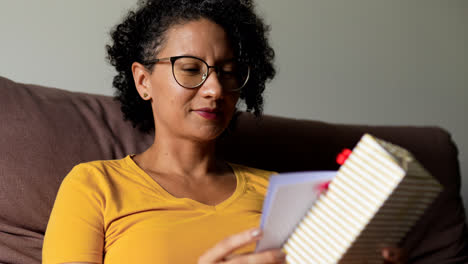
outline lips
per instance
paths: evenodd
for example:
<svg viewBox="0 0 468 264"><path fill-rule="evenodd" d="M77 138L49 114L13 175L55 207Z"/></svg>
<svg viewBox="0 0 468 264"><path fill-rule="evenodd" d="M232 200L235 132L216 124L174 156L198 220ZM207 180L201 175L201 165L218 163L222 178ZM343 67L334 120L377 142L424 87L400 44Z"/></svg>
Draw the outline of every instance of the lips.
<svg viewBox="0 0 468 264"><path fill-rule="evenodd" d="M219 119L222 115L222 113L219 108L199 108L201 109L192 110L201 116L202 117L209 120L214 120Z"/></svg>

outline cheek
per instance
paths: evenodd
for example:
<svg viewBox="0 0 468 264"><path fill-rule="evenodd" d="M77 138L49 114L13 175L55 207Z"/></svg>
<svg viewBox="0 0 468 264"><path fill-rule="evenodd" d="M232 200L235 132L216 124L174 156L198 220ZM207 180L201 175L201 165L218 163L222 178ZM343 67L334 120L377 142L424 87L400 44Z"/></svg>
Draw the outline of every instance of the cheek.
<svg viewBox="0 0 468 264"><path fill-rule="evenodd" d="M187 103L189 100L185 94L181 93L180 94L174 93L159 93L158 97L154 101L155 116L166 119L177 119L182 117L180 116L186 114L188 108Z"/></svg>
<svg viewBox="0 0 468 264"><path fill-rule="evenodd" d="M235 95L233 95L225 98L225 121L226 122L225 125L227 126L231 120L235 112L237 103L239 99L239 96Z"/></svg>
<svg viewBox="0 0 468 264"><path fill-rule="evenodd" d="M231 111L234 111L237 104L239 100L239 94L237 94L229 96L226 100L226 105L231 109L233 110Z"/></svg>
<svg viewBox="0 0 468 264"><path fill-rule="evenodd" d="M174 107L183 103L185 97L187 97L185 89L179 86L173 77L169 67L167 67L168 69L161 70L157 72L153 72L153 77L151 83L154 103L162 107Z"/></svg>
<svg viewBox="0 0 468 264"><path fill-rule="evenodd" d="M174 119L179 119L181 114L186 110L186 98L187 96L181 89L170 82L160 80L153 83L152 89L153 91L153 109L155 120L164 120L174 122Z"/></svg>

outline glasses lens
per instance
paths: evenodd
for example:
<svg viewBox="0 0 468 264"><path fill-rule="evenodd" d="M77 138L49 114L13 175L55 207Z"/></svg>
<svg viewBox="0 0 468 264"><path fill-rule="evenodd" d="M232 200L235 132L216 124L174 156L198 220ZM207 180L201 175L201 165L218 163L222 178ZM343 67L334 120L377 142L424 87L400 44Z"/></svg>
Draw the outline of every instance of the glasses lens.
<svg viewBox="0 0 468 264"><path fill-rule="evenodd" d="M195 88L202 84L208 76L208 68L205 62L200 59L188 57L180 57L174 63L174 76L177 82L182 86L188 88ZM249 68L247 65L233 61L231 61L223 64L218 67L218 81L220 82L224 89L236 91L241 89L247 82L249 74Z"/></svg>
<svg viewBox="0 0 468 264"><path fill-rule="evenodd" d="M205 63L199 59L187 57L183 57L178 59L174 62L174 75L177 82L182 86L188 88L192 88L196 87L201 84L206 76L208 69Z"/></svg>
<svg viewBox="0 0 468 264"><path fill-rule="evenodd" d="M236 61L232 61L224 64L220 67L218 75L219 80L224 88L231 90L240 90L244 86L247 81L249 74L249 67L245 64Z"/></svg>

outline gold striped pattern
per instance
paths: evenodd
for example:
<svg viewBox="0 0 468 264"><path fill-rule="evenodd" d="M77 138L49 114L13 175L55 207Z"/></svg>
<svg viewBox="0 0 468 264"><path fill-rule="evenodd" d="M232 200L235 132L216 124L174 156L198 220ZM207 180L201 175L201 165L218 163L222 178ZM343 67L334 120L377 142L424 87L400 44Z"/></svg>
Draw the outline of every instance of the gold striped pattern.
<svg viewBox="0 0 468 264"><path fill-rule="evenodd" d="M287 255L287 263L383 263L380 253L381 247L398 243L441 191L442 187L414 158L407 150L366 134L362 138L330 184L327 192L321 196L301 221L285 244L283 248Z"/></svg>

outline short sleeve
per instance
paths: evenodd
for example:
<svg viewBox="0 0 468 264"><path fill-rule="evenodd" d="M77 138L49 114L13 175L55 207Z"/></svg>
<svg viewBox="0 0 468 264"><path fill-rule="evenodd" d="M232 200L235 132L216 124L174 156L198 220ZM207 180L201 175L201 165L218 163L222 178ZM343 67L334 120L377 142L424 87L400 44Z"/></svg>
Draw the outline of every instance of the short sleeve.
<svg viewBox="0 0 468 264"><path fill-rule="evenodd" d="M46 231L43 245L42 258L43 264L51 264L71 262L81 262L102 263L103 259L104 233L104 222L103 218L104 198L102 190L98 180L99 175L88 167L82 165L78 165L65 177L59 189L49 220Z"/></svg>

